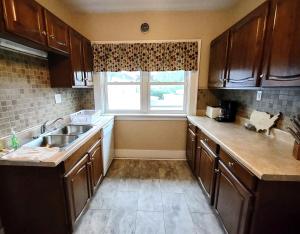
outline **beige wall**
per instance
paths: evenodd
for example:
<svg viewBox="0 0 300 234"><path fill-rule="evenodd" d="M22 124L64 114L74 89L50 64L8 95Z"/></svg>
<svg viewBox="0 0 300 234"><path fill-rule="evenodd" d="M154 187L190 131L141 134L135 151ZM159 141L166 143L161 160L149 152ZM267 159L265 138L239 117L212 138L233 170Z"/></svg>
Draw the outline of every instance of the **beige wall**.
<svg viewBox="0 0 300 234"><path fill-rule="evenodd" d="M200 66L200 72L199 87L206 87L207 83L209 50L210 41L230 25L231 19L227 12L217 11L195 11L193 12L149 12L127 13L96 14L86 15L81 15L76 18L75 23L88 38L94 41L117 41L140 40L165 40L188 39L202 39L202 46ZM149 33L144 34L140 32L140 25L144 22L148 22L151 28Z"/></svg>
<svg viewBox="0 0 300 234"><path fill-rule="evenodd" d="M136 121L120 120L116 121L115 128L115 145L116 149L120 149L153 150L185 150L186 126L186 121L182 120L166 121L156 121L158 120L150 121Z"/></svg>

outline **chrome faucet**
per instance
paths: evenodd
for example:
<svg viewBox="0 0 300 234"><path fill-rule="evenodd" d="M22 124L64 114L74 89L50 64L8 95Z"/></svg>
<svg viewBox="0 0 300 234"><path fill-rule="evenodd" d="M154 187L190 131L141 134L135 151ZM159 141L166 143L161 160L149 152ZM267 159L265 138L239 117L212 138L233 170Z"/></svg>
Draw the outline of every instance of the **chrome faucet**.
<svg viewBox="0 0 300 234"><path fill-rule="evenodd" d="M49 124L47 123L50 121L47 120L41 127L41 134L47 133L46 132L47 130L49 126L50 126L54 125L57 121L62 120L64 119L62 118L57 118L57 119L53 121L53 122ZM46 125L48 124L48 126Z"/></svg>

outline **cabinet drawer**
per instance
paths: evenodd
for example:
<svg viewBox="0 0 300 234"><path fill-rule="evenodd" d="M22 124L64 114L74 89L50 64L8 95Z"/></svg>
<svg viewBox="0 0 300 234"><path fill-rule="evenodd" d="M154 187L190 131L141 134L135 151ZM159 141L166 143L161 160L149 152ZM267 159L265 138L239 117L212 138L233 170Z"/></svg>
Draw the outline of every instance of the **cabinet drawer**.
<svg viewBox="0 0 300 234"><path fill-rule="evenodd" d="M218 154L219 152L219 146L205 134L202 132L201 131L200 137L202 144L206 145L214 154Z"/></svg>
<svg viewBox="0 0 300 234"><path fill-rule="evenodd" d="M68 158L64 161L64 164L65 172L68 172L91 148L96 142L100 140L102 136L102 132L100 131L93 136L74 153Z"/></svg>
<svg viewBox="0 0 300 234"><path fill-rule="evenodd" d="M236 160L232 158L229 154L224 151L225 150L220 149L220 158L221 160L232 173L249 189L252 191L255 191L257 183L258 180L256 176L252 174L249 170L242 165Z"/></svg>

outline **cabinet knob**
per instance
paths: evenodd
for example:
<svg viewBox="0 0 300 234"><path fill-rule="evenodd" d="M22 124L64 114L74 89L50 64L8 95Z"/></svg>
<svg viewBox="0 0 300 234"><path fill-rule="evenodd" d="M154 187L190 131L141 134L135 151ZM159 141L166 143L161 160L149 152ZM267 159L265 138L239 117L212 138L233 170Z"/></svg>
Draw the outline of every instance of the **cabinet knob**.
<svg viewBox="0 0 300 234"><path fill-rule="evenodd" d="M51 35L49 36L51 39L55 39L55 35Z"/></svg>
<svg viewBox="0 0 300 234"><path fill-rule="evenodd" d="M260 78L264 78L264 76L266 75L262 74L261 73Z"/></svg>
<svg viewBox="0 0 300 234"><path fill-rule="evenodd" d="M228 165L229 167L233 167L234 165L234 163L233 162L229 162Z"/></svg>
<svg viewBox="0 0 300 234"><path fill-rule="evenodd" d="M209 140L207 138L203 140L206 142L206 144Z"/></svg>
<svg viewBox="0 0 300 234"><path fill-rule="evenodd" d="M220 170L218 169L214 169L214 172L217 174L221 173L220 172Z"/></svg>
<svg viewBox="0 0 300 234"><path fill-rule="evenodd" d="M46 31L42 31L41 34L45 36L47 35Z"/></svg>

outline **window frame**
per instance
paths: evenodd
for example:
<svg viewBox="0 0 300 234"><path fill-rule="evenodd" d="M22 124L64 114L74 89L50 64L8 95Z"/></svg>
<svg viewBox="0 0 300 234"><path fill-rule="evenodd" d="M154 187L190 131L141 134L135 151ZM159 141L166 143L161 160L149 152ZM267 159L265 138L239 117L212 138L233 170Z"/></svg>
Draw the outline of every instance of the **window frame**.
<svg viewBox="0 0 300 234"><path fill-rule="evenodd" d="M150 72L140 71L140 82L108 82L107 72L104 73L104 83L103 81L104 89L104 94L103 96L105 100L104 103L104 113L109 114L150 114L148 115L155 114L187 114L187 104L189 93L188 85L189 86L188 72L184 71L184 82L150 82ZM183 110L151 110L150 89L152 85L184 85L184 91ZM117 110L119 109L111 110L108 109L108 91L107 89L108 85L140 85L140 110Z"/></svg>

